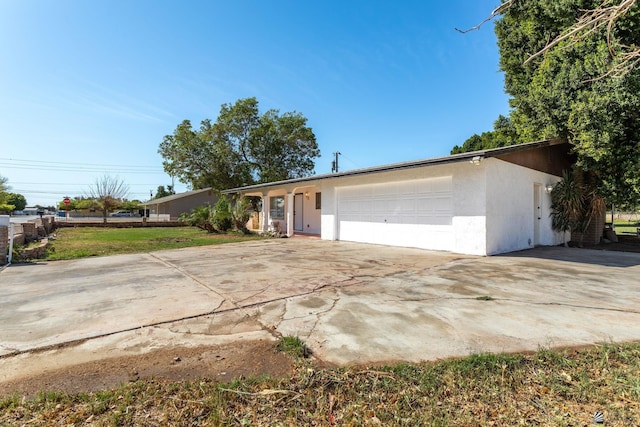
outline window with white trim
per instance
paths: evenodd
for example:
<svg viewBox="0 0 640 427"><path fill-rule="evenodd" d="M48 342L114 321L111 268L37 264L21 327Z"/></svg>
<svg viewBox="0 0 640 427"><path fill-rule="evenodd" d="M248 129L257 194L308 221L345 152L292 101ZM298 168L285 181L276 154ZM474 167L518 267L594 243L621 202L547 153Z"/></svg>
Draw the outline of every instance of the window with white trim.
<svg viewBox="0 0 640 427"><path fill-rule="evenodd" d="M284 220L285 214L285 210L284 208L285 204L284 200L284 196L272 196L269 203L270 209L270 220Z"/></svg>

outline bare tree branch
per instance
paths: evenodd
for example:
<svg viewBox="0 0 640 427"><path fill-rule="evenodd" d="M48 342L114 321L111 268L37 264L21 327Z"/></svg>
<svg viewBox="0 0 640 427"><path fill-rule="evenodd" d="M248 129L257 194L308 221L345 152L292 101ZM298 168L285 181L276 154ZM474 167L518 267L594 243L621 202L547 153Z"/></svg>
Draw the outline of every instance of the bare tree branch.
<svg viewBox="0 0 640 427"><path fill-rule="evenodd" d="M628 13L635 4L637 0L622 0L619 4L615 4L614 0L606 0L601 7L586 11L574 24L539 51L530 56L524 63L525 64L542 55L564 41L569 41L569 45L573 44L587 37L599 29L606 26L607 30L607 41L611 56L620 60L606 75L619 76L627 73L637 65L640 58L640 48L625 46L612 39L612 33L618 19Z"/></svg>
<svg viewBox="0 0 640 427"><path fill-rule="evenodd" d="M528 64L534 59L545 54L564 41L568 41L568 46L581 41L601 28L606 27L607 35L607 42L611 57L617 60L605 74L595 79L596 80L607 77L622 77L640 64L640 46L626 46L615 40L613 36L613 31L618 20L629 12L636 4L638 0L604 0L600 7L583 11L583 15L569 28L547 44L539 51L531 55L523 63ZM479 29L485 24L497 16L503 14L512 6L513 0L507 0L493 10L490 16L478 24L466 30L454 29L462 34Z"/></svg>
<svg viewBox="0 0 640 427"><path fill-rule="evenodd" d="M88 191L88 196L98 202L103 213L105 221L109 211L110 210L118 205L121 201L127 197L129 191L129 187L117 177L113 177L109 175L104 175L103 177L97 178L93 186L90 187Z"/></svg>
<svg viewBox="0 0 640 427"><path fill-rule="evenodd" d="M470 32L470 31L479 30L481 26L490 21L497 16L501 14L511 6L513 0L509 0L497 7L492 11L491 15L484 20L478 24L472 27L465 30L462 30L456 27L454 27L455 30L463 34Z"/></svg>

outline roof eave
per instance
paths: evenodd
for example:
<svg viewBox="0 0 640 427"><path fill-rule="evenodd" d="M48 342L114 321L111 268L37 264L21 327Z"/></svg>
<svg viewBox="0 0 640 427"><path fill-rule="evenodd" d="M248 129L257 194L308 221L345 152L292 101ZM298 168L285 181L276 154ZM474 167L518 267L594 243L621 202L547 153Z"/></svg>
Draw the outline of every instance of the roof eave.
<svg viewBox="0 0 640 427"><path fill-rule="evenodd" d="M350 170L344 172L325 174L266 183L234 188L221 191L221 194L247 193L279 186L300 183L353 176L407 169L440 164L444 164L471 160L475 157L487 158L494 157L514 152L527 150L547 146L556 145L565 142L557 139L550 139L530 143L462 153L439 157L384 165L366 168Z"/></svg>

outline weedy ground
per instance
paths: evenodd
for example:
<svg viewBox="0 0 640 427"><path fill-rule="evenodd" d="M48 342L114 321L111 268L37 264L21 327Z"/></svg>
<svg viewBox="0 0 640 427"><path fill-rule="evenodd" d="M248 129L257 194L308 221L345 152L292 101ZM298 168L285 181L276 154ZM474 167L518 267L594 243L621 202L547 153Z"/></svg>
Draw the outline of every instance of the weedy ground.
<svg viewBox="0 0 640 427"><path fill-rule="evenodd" d="M132 425L271 426L365 426L369 425L400 426L582 426L593 425L593 413L602 411L606 426L640 426L640 343L607 344L578 349L550 350L542 349L532 354L483 354L431 363L325 369L318 368L311 358L297 358L295 371L287 378L239 378L229 383L219 383L206 378L190 382L173 383L159 380L139 381L111 390L85 394L42 393L34 400L15 396L0 400L0 425L83 425L106 426ZM300 343L292 344L294 352L301 351Z"/></svg>

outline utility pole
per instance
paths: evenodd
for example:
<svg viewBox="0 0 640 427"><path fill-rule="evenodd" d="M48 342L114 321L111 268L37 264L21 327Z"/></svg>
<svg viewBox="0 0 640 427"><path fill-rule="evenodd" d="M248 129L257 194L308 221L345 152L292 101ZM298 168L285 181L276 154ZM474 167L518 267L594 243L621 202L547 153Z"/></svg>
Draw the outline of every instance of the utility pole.
<svg viewBox="0 0 640 427"><path fill-rule="evenodd" d="M339 172L338 157L338 156L342 154L338 151L333 153L335 157L335 160L332 161L332 173L336 173Z"/></svg>

